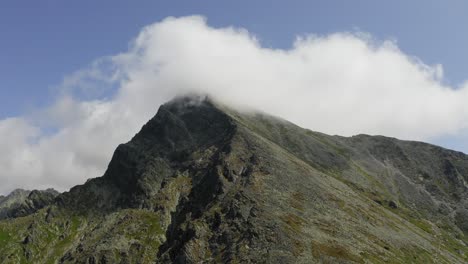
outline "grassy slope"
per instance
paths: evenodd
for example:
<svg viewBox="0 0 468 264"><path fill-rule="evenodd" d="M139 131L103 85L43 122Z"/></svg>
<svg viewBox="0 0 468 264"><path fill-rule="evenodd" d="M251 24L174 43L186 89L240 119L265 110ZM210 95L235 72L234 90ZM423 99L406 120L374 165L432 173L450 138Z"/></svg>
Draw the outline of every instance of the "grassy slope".
<svg viewBox="0 0 468 264"><path fill-rule="evenodd" d="M128 244L138 244L144 246L131 258L146 263L153 259L161 242L162 229L161 229L158 215L149 211L133 209L126 209L102 218L86 217L62 212L60 216L55 216L52 221L45 221L46 212L43 210L34 215L0 222L0 263L57 263L69 249L76 247L77 243L81 243L87 245L83 250L88 253L104 241L111 241L115 245L108 248L114 253L116 261L121 259L118 241L121 247L128 247Z"/></svg>

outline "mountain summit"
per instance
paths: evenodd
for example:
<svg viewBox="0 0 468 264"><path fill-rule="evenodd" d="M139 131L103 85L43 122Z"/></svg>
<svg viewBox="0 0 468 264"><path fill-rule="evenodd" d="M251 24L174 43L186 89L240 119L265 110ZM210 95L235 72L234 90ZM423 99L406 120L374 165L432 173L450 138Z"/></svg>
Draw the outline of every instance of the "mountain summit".
<svg viewBox="0 0 468 264"><path fill-rule="evenodd" d="M424 143L403 141L387 137L362 135L351 137L330 136L301 128L289 122L263 114L238 112L204 97L179 97L160 107L157 113L130 142L118 146L105 174L56 197L51 204L28 215L0 221L0 262L5 263L466 263L468 258L468 155Z"/></svg>

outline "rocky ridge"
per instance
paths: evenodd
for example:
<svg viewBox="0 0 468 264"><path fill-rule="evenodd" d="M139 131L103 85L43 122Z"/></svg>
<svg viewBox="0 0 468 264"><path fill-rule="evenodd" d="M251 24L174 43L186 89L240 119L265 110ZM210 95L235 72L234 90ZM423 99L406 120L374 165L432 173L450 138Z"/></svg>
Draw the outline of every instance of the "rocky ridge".
<svg viewBox="0 0 468 264"><path fill-rule="evenodd" d="M34 190L32 191L20 189L15 189L17 190L12 191L9 195L0 197L0 219L13 218L25 216L32 214L41 209L53 203L56 196L60 193L53 189L41 190Z"/></svg>

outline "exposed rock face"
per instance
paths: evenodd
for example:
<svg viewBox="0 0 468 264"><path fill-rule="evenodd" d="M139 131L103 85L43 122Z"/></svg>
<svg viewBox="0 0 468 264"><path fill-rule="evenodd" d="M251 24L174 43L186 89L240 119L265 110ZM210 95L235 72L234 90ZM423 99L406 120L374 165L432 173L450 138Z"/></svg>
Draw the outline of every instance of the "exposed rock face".
<svg viewBox="0 0 468 264"><path fill-rule="evenodd" d="M52 204L56 196L60 193L52 189L42 190L41 191L37 190L29 191L27 190L17 189L5 197L0 197L0 219L21 217L22 216L26 216L34 213L40 209Z"/></svg>
<svg viewBox="0 0 468 264"><path fill-rule="evenodd" d="M330 136L303 129L285 121L262 114L240 113L201 98L178 98L160 108L158 112L131 141L118 147L104 176L93 179L57 197L54 204L26 217L0 222L0 263L31 262L92 263L466 263L468 259L467 237L468 179L468 155L423 143L402 141L390 138L361 135L349 138Z"/></svg>

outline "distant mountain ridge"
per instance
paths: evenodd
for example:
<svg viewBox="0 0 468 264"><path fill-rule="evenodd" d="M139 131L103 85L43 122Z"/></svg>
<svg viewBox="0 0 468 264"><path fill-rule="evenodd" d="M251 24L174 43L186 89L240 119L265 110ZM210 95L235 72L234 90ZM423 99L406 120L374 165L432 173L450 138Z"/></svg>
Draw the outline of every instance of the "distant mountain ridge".
<svg viewBox="0 0 468 264"><path fill-rule="evenodd" d="M177 98L159 108L157 113L130 142L118 146L105 174L55 197L50 204L26 216L0 221L0 263L303 263L466 263L468 259L468 155L420 142L402 141L386 137L361 135L350 137L331 136L301 128L287 121L263 114L237 111L204 97L192 96Z"/></svg>
<svg viewBox="0 0 468 264"><path fill-rule="evenodd" d="M59 192L53 189L41 190L34 190L32 191L20 189L16 189L6 196L0 196L0 219L13 218L24 216L34 213L38 210L52 204L56 196L58 196Z"/></svg>

